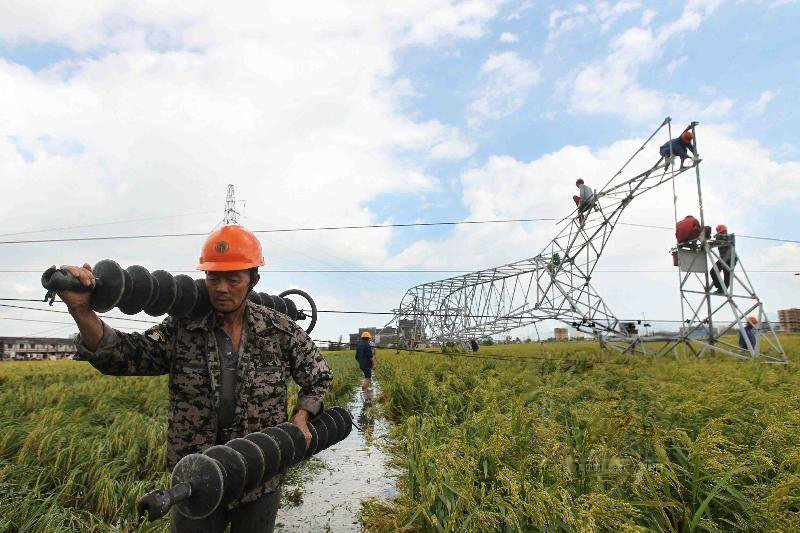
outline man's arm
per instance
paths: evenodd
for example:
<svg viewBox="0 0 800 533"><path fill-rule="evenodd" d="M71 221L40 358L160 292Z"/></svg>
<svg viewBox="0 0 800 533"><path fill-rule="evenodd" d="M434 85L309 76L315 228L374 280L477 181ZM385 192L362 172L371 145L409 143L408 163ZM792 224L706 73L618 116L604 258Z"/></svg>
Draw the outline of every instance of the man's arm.
<svg viewBox="0 0 800 533"><path fill-rule="evenodd" d="M297 411L292 420L305 433L307 445L311 443L311 435L307 428L307 420L320 412L323 406L324 397L333 379L333 373L322 356L319 350L303 329L292 323L292 334L289 358L291 366L290 370L293 378L300 388L297 401Z"/></svg>
<svg viewBox="0 0 800 533"><path fill-rule="evenodd" d="M126 334L115 330L104 324L90 306L91 291L61 291L57 294L67 305L69 311L78 326L80 333L76 340L77 353L76 360L86 360L102 373L112 375L156 375L168 373L171 359L171 349L174 344L174 329L170 317L164 323L153 328L144 334ZM77 278L83 286L90 288L96 283L90 265L84 263L84 267L66 266L60 267Z"/></svg>
<svg viewBox="0 0 800 533"><path fill-rule="evenodd" d="M88 340L84 340L82 332L76 339L77 353L75 359L87 361L102 373L109 375L159 375L169 373L173 350L175 345L174 328L171 317L167 317L164 321L143 333L123 333L112 328L98 319L101 327L102 334L94 350L90 349Z"/></svg>

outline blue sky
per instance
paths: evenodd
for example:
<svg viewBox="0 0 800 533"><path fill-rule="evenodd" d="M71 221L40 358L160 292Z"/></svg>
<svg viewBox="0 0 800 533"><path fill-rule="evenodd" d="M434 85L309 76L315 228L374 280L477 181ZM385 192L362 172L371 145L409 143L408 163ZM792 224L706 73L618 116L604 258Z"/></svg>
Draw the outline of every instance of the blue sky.
<svg viewBox="0 0 800 533"><path fill-rule="evenodd" d="M710 217L730 223L740 233L798 239L799 151L797 138L800 62L794 31L800 21L800 4L790 1L639 2L635 1L562 3L441 0L398 4L332 2L316 9L252 2L233 10L212 3L158 8L111 2L56 13L44 2L9 2L0 7L0 192L10 201L0 218L9 232L222 209L226 183L236 184L239 197L247 200L244 223L252 228L494 218L563 217L569 212L574 176L601 183L628 154L628 142L641 141L669 114L678 125L697 119ZM535 255L554 233L552 224L528 223L509 227L404 229L273 236L263 241L270 268L479 268ZM109 257L154 268L192 268L199 242L180 239L147 242L16 245L0 258L0 269L30 268ZM262 283L272 292L295 286L309 289L328 308L386 310L398 304L408 286L439 275L409 274L270 274ZM677 315L673 277L631 291L631 281L611 276L595 281L621 314ZM670 236L621 228L603 260L606 267L662 268ZM221 217L211 214L38 234L47 237L211 230ZM744 240L750 269L800 269L800 248L791 244ZM797 278L764 273L753 280L770 310L798 304ZM645 199L626 221L671 225L673 204L666 190ZM2 293L16 298L38 295L36 275L0 274ZM336 338L374 318L325 317L318 335ZM0 321L0 334L34 333L38 325ZM7 313L3 316L42 318L44 313Z"/></svg>

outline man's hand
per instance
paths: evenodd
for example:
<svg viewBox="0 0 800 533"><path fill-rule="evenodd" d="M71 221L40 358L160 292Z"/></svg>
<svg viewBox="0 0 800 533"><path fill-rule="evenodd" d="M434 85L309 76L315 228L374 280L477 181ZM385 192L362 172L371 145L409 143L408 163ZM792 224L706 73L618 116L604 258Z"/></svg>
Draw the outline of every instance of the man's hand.
<svg viewBox="0 0 800 533"><path fill-rule="evenodd" d="M90 310L90 304L91 292L87 291L59 291L57 294L62 301L67 304L68 309L73 316L76 314L84 314ZM95 278L92 272L90 264L86 263L81 267L69 265L63 265L58 268L69 273L78 279L84 287L90 288L94 286L95 282Z"/></svg>
<svg viewBox="0 0 800 533"><path fill-rule="evenodd" d="M90 350L95 351L103 337L103 325L90 306L91 291L70 291L66 290L56 293L67 306L69 312L78 326L83 344ZM60 269L68 272L79 280L83 286L89 288L94 286L96 282L90 266L87 262L81 267L66 265L62 265Z"/></svg>
<svg viewBox="0 0 800 533"><path fill-rule="evenodd" d="M307 425L308 421L309 412L303 409L299 409L292 419L292 423L299 427L303 433L306 443L306 448L310 447L312 440L312 436L309 430Z"/></svg>

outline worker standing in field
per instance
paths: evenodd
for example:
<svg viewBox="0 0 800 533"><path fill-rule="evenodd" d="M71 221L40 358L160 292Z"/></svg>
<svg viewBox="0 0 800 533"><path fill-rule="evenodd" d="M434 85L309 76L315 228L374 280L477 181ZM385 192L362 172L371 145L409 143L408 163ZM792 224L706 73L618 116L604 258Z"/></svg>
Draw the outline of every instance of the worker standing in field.
<svg viewBox="0 0 800 533"><path fill-rule="evenodd" d="M582 214L592 208L595 202L595 195L593 190L585 184L583 179L579 178L576 182L576 186L579 190L579 195L574 195L573 198L578 210L578 219L580 224L582 225L584 220L584 215Z"/></svg>
<svg viewBox="0 0 800 533"><path fill-rule="evenodd" d="M312 441L306 421L321 411L324 396L332 380L332 372L314 344L303 330L284 315L248 300L247 295L259 280L258 267L264 264L260 243L252 233L237 225L228 225L211 233L204 244L197 269L205 272L205 281L212 309L207 316L196 319L170 317L144 333L121 333L102 322L90 307L90 292L61 291L57 294L66 304L79 329L76 360L85 360L105 375L169 375L170 403L167 442L167 467L171 470L182 457L280 423L287 420L287 381L290 375L300 387L292 421L303 431L308 445ZM282 477L278 475L203 519L188 519L172 507L169 529L173 532L223 532L230 523L232 533L269 532L273 530L279 503L279 488ZM79 266L61 266L87 287L94 286L95 280L89 265Z"/></svg>
<svg viewBox="0 0 800 533"><path fill-rule="evenodd" d="M726 224L720 224L716 226L716 233L712 242L712 247L716 247L720 258L715 263L716 268L712 268L709 273L712 280L713 285L716 289L716 294L724 294L730 288L731 280L731 274L736 262L735 249L735 235L729 234ZM720 277L721 273L722 279Z"/></svg>
<svg viewBox="0 0 800 533"><path fill-rule="evenodd" d="M356 351L355 358L358 362L364 376L362 383L362 389L367 390L371 384L372 371L374 364L374 350L370 343L371 341L371 336L369 332L365 331L361 334L361 339L356 347Z"/></svg>
<svg viewBox="0 0 800 533"><path fill-rule="evenodd" d="M660 147L659 152L665 164L665 171L673 164L675 157L679 157L681 162L681 168L683 168L684 160L689 157L687 152L691 151L693 159L697 157L692 143L693 139L692 131L686 130L678 137L669 141Z"/></svg>
<svg viewBox="0 0 800 533"><path fill-rule="evenodd" d="M739 336L739 345L742 349L749 350L756 350L757 346L757 332L756 328L758 321L755 316L748 316L743 331L740 329ZM749 346L747 345L749 340Z"/></svg>

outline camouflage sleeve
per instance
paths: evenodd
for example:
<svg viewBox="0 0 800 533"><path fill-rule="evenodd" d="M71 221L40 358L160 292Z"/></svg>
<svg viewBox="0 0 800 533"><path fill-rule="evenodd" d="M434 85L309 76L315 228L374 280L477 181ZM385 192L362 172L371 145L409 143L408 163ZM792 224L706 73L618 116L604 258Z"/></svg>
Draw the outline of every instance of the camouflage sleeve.
<svg viewBox="0 0 800 533"><path fill-rule="evenodd" d="M333 373L317 347L303 329L293 323L290 347L290 358L292 378L301 387L298 395L297 408L307 410L312 416L317 414L322 407L324 397L333 379Z"/></svg>
<svg viewBox="0 0 800 533"><path fill-rule="evenodd" d="M103 322L103 335L97 348L93 353L84 345L79 334L75 340L77 351L75 359L87 361L104 375L159 375L169 373L172 356L175 344L175 329L170 316L161 323L142 333L124 333L114 329Z"/></svg>

